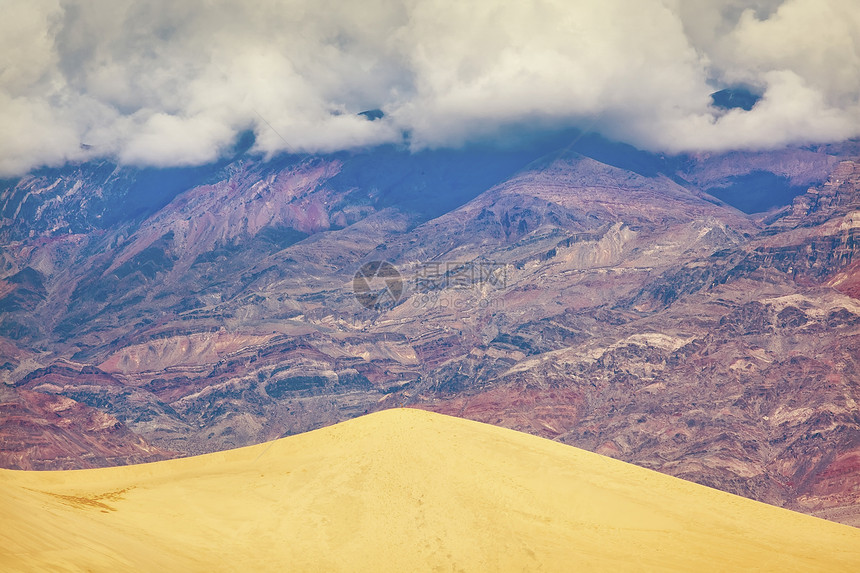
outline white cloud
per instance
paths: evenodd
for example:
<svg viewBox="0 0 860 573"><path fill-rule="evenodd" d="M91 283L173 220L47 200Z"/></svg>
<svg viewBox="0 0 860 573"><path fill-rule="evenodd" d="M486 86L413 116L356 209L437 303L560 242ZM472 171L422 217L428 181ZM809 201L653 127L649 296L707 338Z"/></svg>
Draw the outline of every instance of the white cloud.
<svg viewBox="0 0 860 573"><path fill-rule="evenodd" d="M525 2L432 0L292 0L288 1L194 0L1 0L4 17L0 26L0 175L18 174L36 166L105 155L131 164L184 165L210 161L225 150L243 129L255 129L258 151L270 154L285 150L326 151L400 140L407 131L414 146L457 145L511 124L594 125L609 136L651 149L671 151L774 147L792 143L839 140L860 135L860 7L855 0L535 0ZM738 81L762 90L765 98L751 111L720 112L710 107L709 92ZM367 122L354 114L374 106L387 112L383 121Z"/></svg>

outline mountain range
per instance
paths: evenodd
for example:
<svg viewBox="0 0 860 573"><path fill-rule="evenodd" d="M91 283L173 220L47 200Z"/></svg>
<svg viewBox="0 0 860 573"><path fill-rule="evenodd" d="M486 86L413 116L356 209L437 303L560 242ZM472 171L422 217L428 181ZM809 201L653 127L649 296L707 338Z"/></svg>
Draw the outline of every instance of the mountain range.
<svg viewBox="0 0 860 573"><path fill-rule="evenodd" d="M415 152L394 146L325 155L254 156L243 139L229 157L209 166L160 170L97 162L41 170L0 184L0 464L13 469L84 469L216 452L313 430L379 410L408 406L462 417L541 436L759 501L860 526L860 177L860 143L666 157L579 132L558 132L505 144Z"/></svg>

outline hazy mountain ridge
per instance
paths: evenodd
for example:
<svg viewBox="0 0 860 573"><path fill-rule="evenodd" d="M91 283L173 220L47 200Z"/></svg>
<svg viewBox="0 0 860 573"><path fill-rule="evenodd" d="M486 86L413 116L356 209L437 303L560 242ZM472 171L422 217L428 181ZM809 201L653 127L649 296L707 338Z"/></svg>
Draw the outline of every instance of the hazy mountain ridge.
<svg viewBox="0 0 860 573"><path fill-rule="evenodd" d="M151 215L110 225L74 228L62 211L76 212L88 190L103 184L78 169L57 184L27 179L1 197L7 206L26 191L46 201L23 219L5 219L4 276L1 290L4 380L25 391L61 395L110 413L137 434L165 450L197 453L239 446L319 427L381 408L410 404L536 433L754 498L807 511L840 511L839 518L855 524L858 501L854 481L860 423L857 407L860 304L856 302L856 211L860 206L857 163L843 161L853 147L667 160L586 137L535 161L520 152L521 171L481 155L481 174L469 174L469 154L419 157L401 173L381 172L374 188L374 155L296 158L266 165L244 157L205 174L206 182L178 194ZM776 213L748 216L701 191L769 166L794 186L831 177ZM351 294L352 276L363 261L391 260L407 279L406 299L383 313L361 308ZM431 292L417 292L415 277L431 262L505 265L500 285L477 281ZM425 177L431 167L444 204L456 197L459 181L470 191L442 215ZM378 165L396 165L396 154ZM22 239L27 225L37 232Z"/></svg>

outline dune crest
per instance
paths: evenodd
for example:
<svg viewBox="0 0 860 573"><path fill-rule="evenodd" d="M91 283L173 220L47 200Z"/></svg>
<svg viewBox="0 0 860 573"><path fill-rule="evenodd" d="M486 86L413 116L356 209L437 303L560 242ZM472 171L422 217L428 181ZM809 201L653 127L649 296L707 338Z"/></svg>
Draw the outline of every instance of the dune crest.
<svg viewBox="0 0 860 573"><path fill-rule="evenodd" d="M316 431L250 447L189 458L124 467L62 472L0 471L0 523L0 566L3 570L364 571L568 571L579 570L644 571L770 570L775 571L855 571L860 569L860 530L762 504L527 434L418 410L388 410Z"/></svg>

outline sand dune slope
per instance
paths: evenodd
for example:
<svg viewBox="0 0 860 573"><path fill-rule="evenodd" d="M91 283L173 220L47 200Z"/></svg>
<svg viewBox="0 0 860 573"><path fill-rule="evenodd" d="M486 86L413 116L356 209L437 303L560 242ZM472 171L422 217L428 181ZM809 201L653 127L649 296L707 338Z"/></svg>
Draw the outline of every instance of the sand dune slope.
<svg viewBox="0 0 860 573"><path fill-rule="evenodd" d="M0 570L196 571L860 571L860 530L771 507L526 434L417 410L389 410L317 431L261 445L197 457L134 466L67 472L0 472Z"/></svg>

